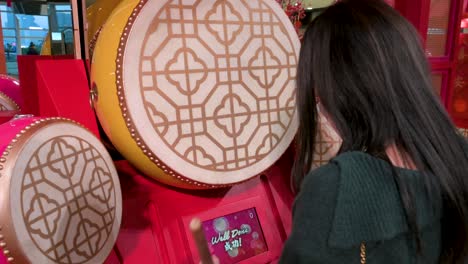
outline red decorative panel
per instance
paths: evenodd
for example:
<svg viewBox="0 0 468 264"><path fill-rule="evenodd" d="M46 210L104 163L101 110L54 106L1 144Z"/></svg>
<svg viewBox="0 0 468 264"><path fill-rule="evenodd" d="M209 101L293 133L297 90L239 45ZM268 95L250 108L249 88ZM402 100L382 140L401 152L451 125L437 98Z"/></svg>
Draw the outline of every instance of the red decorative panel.
<svg viewBox="0 0 468 264"><path fill-rule="evenodd" d="M442 87L444 79L444 77L443 75L438 73L434 73L432 76L432 83L435 91L437 95L441 96Z"/></svg>
<svg viewBox="0 0 468 264"><path fill-rule="evenodd" d="M447 42L450 13L451 6L452 0L431 0L427 33L426 52L429 57L442 57L447 55Z"/></svg>
<svg viewBox="0 0 468 264"><path fill-rule="evenodd" d="M454 81L452 106L451 107L452 113L455 118L464 119L468 119L468 86L467 88L468 80L468 34L464 33L464 29L460 34L459 41L459 51L457 59L457 65L455 81Z"/></svg>

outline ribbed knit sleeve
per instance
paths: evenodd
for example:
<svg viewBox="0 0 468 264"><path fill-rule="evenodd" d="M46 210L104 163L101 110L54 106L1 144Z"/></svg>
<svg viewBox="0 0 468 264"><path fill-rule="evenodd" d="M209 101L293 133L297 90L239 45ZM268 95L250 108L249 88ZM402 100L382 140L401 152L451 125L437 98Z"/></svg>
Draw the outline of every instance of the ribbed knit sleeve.
<svg viewBox="0 0 468 264"><path fill-rule="evenodd" d="M360 261L358 248L347 250L336 250L328 246L328 239L334 212L339 179L339 170L337 166L333 164L329 164L319 168L307 176L302 185L302 188L295 201L293 213L293 228L288 240L285 244L281 258L280 263L285 264L320 263L341 264L345 263L356 264Z"/></svg>

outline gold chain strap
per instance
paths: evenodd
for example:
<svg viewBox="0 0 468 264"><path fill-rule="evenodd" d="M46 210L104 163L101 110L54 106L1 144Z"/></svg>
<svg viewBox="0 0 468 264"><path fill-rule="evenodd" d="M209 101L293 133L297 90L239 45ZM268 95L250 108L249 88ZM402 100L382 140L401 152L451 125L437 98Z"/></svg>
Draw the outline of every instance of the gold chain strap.
<svg viewBox="0 0 468 264"><path fill-rule="evenodd" d="M360 250L361 264L366 264L366 248L365 243L361 243Z"/></svg>

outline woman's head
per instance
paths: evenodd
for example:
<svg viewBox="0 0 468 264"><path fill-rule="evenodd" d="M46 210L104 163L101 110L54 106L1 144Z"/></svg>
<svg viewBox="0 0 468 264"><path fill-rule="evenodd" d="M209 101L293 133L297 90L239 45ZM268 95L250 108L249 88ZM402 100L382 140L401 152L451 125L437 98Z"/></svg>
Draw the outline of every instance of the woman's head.
<svg viewBox="0 0 468 264"><path fill-rule="evenodd" d="M468 226L455 219L467 221L468 209L466 204L468 183L465 176L468 167L467 162L454 127L432 88L429 68L417 31L400 14L381 0L342 0L328 8L313 21L305 34L301 50L297 74L297 105L300 126L297 138L298 154L293 171L294 181L299 184L304 175L310 170L314 146L314 133L317 129L316 96L320 99L321 108L335 126L343 141L340 152L353 151L364 151L388 160L384 149L393 143L402 151L408 154L420 171L433 173L436 177L428 177L428 188L439 189L442 196L449 196L448 203L461 212L458 217L453 210L453 219L465 232L461 237L461 248L465 247ZM411 194L411 190L407 190L410 196L402 198L408 213ZM396 181L406 194L406 187L397 177Z"/></svg>
<svg viewBox="0 0 468 264"><path fill-rule="evenodd" d="M414 28L390 6L380 1L354 1L341 1L326 10L313 22L305 35L299 63L298 82L298 105L300 113L307 116L309 112L301 109L314 108L311 93L319 97L323 108L335 124L339 133L344 139L343 151L367 149L371 152L380 152L384 146L396 140L398 136L396 125L398 115L408 111L408 107L429 103L438 104L430 85L429 73L425 56L420 46L420 40Z"/></svg>

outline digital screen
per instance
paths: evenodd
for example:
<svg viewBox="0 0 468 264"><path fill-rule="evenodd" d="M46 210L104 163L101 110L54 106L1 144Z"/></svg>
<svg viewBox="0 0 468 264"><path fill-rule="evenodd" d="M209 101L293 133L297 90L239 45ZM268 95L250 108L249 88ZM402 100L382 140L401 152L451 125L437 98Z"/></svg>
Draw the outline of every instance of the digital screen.
<svg viewBox="0 0 468 264"><path fill-rule="evenodd" d="M201 224L211 253L217 256L222 264L227 264L236 263L267 251L268 249L261 226L260 225L255 208L252 208L206 221Z"/></svg>
<svg viewBox="0 0 468 264"><path fill-rule="evenodd" d="M62 33L60 32L52 32L51 35L51 39L54 41L61 41L62 39Z"/></svg>

